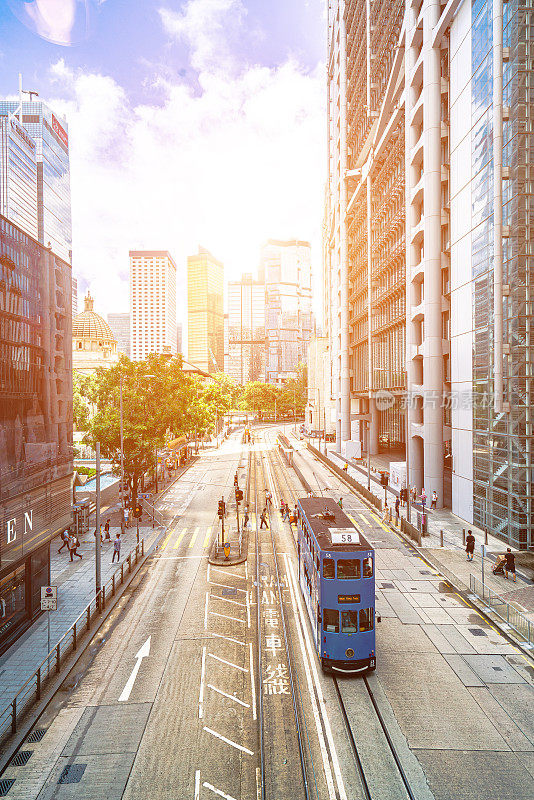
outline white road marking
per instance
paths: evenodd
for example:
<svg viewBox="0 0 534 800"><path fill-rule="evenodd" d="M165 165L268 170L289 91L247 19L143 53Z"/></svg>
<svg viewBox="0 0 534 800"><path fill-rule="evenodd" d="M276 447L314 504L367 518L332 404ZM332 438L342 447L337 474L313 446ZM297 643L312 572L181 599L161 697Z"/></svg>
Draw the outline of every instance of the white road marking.
<svg viewBox="0 0 534 800"><path fill-rule="evenodd" d="M206 592L205 606L204 619L204 628L207 629L208 617L208 612L209 594L210 593Z"/></svg>
<svg viewBox="0 0 534 800"><path fill-rule="evenodd" d="M195 789L194 800L199 800L200 796L200 770L196 770L195 775Z"/></svg>
<svg viewBox="0 0 534 800"><path fill-rule="evenodd" d="M305 669L321 750L330 799L336 800L336 794L327 750L321 723L322 718L332 758L332 762L341 800L347 800L347 797L341 773L325 702L318 676L316 666L316 654L311 642L306 617L304 613L298 586L290 559L285 555L286 565L286 572L290 577L289 585L292 603L296 617L302 624L297 624L297 628ZM321 712L320 716L317 707L313 685L314 684ZM298 607L298 614L296 613L296 603Z"/></svg>
<svg viewBox="0 0 534 800"><path fill-rule="evenodd" d="M136 656L136 663L128 680L119 698L119 702L124 702L128 700L134 685L138 671L139 671L143 658L148 657L150 653L151 636L149 636L147 640L139 650Z"/></svg>
<svg viewBox="0 0 534 800"><path fill-rule="evenodd" d="M223 798L225 800L236 800L234 797L216 788L212 785L207 782L205 782L202 784L204 788L208 789L218 796Z"/></svg>
<svg viewBox="0 0 534 800"><path fill-rule="evenodd" d="M250 652L249 655L249 659L251 682L252 705L253 711L253 719L256 720L257 719L256 698L256 693L254 673L253 658L253 654L252 643L249 643Z"/></svg>
<svg viewBox="0 0 534 800"><path fill-rule="evenodd" d="M243 672L247 672L247 669L244 668L238 665L210 653L208 656L218 661L227 665L235 668Z"/></svg>
<svg viewBox="0 0 534 800"><path fill-rule="evenodd" d="M253 751L252 751L245 747L231 740L211 729L205 726L204 725L203 730L204 730L222 741L237 749L250 755L254 755Z"/></svg>
<svg viewBox="0 0 534 800"><path fill-rule="evenodd" d="M203 646L202 652L201 674L198 707L199 705L199 718L202 718L203 714L204 685L205 676L206 656L206 646Z"/></svg>
<svg viewBox="0 0 534 800"><path fill-rule="evenodd" d="M244 624L246 620L244 620L223 614L218 613L218 612L211 611L209 612L212 616L213 615L233 621L239 622Z"/></svg>
<svg viewBox="0 0 534 800"><path fill-rule="evenodd" d="M227 693L211 684L207 684L208 688L209 688L225 697L234 701L238 703L247 708L250 708L250 705L231 694Z"/></svg>
<svg viewBox="0 0 534 800"><path fill-rule="evenodd" d="M213 599L217 599L234 604L235 604L244 608L246 604L223 596L213 595L211 595Z"/></svg>
<svg viewBox="0 0 534 800"><path fill-rule="evenodd" d="M207 582L210 583L210 569L211 565L212 564L208 563L207 572Z"/></svg>
<svg viewBox="0 0 534 800"><path fill-rule="evenodd" d="M212 636L225 639L234 643L244 646L246 646L246 643L238 640L231 637L228 637L215 632L212 632Z"/></svg>
<svg viewBox="0 0 534 800"><path fill-rule="evenodd" d="M211 581L210 582L208 578L208 582L212 585L230 589L235 589L236 591L240 591L246 593L247 593L247 590L239 587L234 587L230 585Z"/></svg>
<svg viewBox="0 0 534 800"><path fill-rule="evenodd" d="M230 572L226 569L222 569L215 567L214 566L213 571L215 571L220 572L228 576L234 577L240 579L245 579L243 575L238 575L232 572Z"/></svg>
<svg viewBox="0 0 534 800"><path fill-rule="evenodd" d="M189 556L161 556L159 560L178 560L199 559L207 559L209 555L191 555Z"/></svg>
<svg viewBox="0 0 534 800"><path fill-rule="evenodd" d="M247 627L250 628L251 626L250 604L248 590L247 592L246 590L246 599L247 619Z"/></svg>

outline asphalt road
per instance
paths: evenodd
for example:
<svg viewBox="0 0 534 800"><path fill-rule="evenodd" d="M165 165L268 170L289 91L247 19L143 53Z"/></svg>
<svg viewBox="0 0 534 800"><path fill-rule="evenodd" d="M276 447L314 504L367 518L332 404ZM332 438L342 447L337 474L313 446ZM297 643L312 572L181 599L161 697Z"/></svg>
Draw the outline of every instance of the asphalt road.
<svg viewBox="0 0 534 800"><path fill-rule="evenodd" d="M21 747L32 754L24 766L8 768L3 778L14 779L8 798L117 800L121 798L257 800L259 775L258 694L255 566L252 536L249 563L229 568L208 566L209 546L217 530L217 499L231 488L238 462L245 463L239 438L235 435L218 450L208 450L165 498L162 509L172 523L159 551L142 571L126 601L119 606L38 723L45 732L41 742ZM377 670L368 680L417 800L530 800L534 794L534 695L532 666L407 546L316 460L302 452L297 456L301 468L320 491L343 497L345 507L377 550L377 611L383 618L377 630ZM274 513L271 522L278 549L278 562L305 747L305 758L311 799L355 800L365 797L331 677L320 673L296 580L295 555L290 528ZM273 584L274 562L266 533L262 533L261 603L263 668L260 687L265 708L265 749L271 798L297 800L302 794L291 707L287 699L287 654L276 636L268 641L270 622L282 612ZM362 680L342 680L340 688L373 798L399 800L407 796ZM296 486L295 477L273 452L265 462L264 487L288 501ZM266 433L269 448L274 434Z"/></svg>

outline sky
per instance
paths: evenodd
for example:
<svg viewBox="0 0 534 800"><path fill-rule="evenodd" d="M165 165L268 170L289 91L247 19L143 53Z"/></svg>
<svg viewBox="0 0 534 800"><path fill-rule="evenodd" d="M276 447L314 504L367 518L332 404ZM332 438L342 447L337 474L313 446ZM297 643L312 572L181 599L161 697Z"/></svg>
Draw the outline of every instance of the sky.
<svg viewBox="0 0 534 800"><path fill-rule="evenodd" d="M326 159L325 86L325 0L0 0L0 97L15 96L21 71L25 88L32 88L69 122L73 232L73 270L78 279L80 298L89 287L99 313L128 310L128 250L133 249L169 249L178 266L178 318L185 322L186 258L200 246L208 248L225 266L226 281L257 269L261 246L268 238L311 240L317 297L320 292L321 236Z"/></svg>

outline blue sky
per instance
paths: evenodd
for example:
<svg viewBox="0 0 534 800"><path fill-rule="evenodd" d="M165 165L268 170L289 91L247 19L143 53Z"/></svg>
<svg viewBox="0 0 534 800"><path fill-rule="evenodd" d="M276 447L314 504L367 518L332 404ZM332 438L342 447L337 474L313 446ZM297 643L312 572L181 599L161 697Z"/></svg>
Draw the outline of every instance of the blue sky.
<svg viewBox="0 0 534 800"><path fill-rule="evenodd" d="M69 120L74 244L73 261L82 293L88 285L96 296L96 307L104 311L127 309L128 248L168 248L182 266L188 253L202 243L225 262L227 279L255 269L262 241L269 237L312 238L318 268L324 172L324 73L325 33L324 0L158 0L32 0L0 0L0 95L15 94L20 71L26 87L35 89ZM75 10L72 47L53 44L34 31L49 35L51 28L27 18L28 28L16 16L42 11L44 18L58 1ZM93 29L88 37L81 36L83 16L88 5ZM68 37L69 26L60 27L53 18L54 36ZM184 304L181 274L179 303Z"/></svg>

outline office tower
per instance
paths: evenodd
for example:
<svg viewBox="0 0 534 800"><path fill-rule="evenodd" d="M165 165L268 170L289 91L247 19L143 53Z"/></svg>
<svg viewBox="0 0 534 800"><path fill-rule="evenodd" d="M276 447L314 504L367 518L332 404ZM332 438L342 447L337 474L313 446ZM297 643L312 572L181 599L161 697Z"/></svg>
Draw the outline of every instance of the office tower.
<svg viewBox="0 0 534 800"><path fill-rule="evenodd" d="M72 280L72 313L73 319L77 315L78 311L78 299L77 294L78 290L77 285L77 279L73 277Z"/></svg>
<svg viewBox="0 0 534 800"><path fill-rule="evenodd" d="M251 274L244 274L240 281L230 281L227 288L228 330L227 356L225 360L225 372L241 385L253 380L265 381L265 283L254 280Z"/></svg>
<svg viewBox="0 0 534 800"><path fill-rule="evenodd" d="M20 121L20 110L22 105L22 126L29 135L35 144L37 207L37 239L61 258L70 262L72 253L72 238L68 128L66 122L53 112L46 103L40 100L33 100L32 102L0 101L0 118L5 126L11 127L14 116ZM33 237L33 219L23 229Z"/></svg>
<svg viewBox="0 0 534 800"><path fill-rule="evenodd" d="M296 375L298 363L306 361L308 344L313 332L314 322L311 306L311 248L308 242L295 240L287 241L269 240L262 249L260 267L260 280L265 282L266 363L265 372L267 382L281 384Z"/></svg>
<svg viewBox="0 0 534 800"><path fill-rule="evenodd" d="M183 351L182 330L182 323L177 323L177 353L182 355Z"/></svg>
<svg viewBox="0 0 534 800"><path fill-rule="evenodd" d="M34 238L38 239L37 202L37 173L36 144L15 116L10 113L0 117L0 213Z"/></svg>
<svg viewBox="0 0 534 800"><path fill-rule="evenodd" d="M50 579L50 542L71 523L72 479L72 329L71 266L4 217L0 215L0 280L2 301L0 305L0 504L0 647L6 647L30 620L40 613L40 590Z"/></svg>
<svg viewBox="0 0 534 800"><path fill-rule="evenodd" d="M533 107L528 94L534 66L528 8L504 2L451 4L444 13L438 0L365 3L357 0L329 5L329 167L325 259L325 292L330 299L329 333L333 354L338 449L357 437L365 442L365 431L350 419L351 412L370 411L370 452L379 447L381 432L401 442L406 421L398 399L407 392L410 483L433 492L458 515L519 547L533 547L532 427L530 419L533 355L529 325L533 299L533 233L529 194L534 170L532 122ZM384 332L391 338L387 350L379 350ZM401 373L405 361L406 388Z"/></svg>
<svg viewBox="0 0 534 800"><path fill-rule="evenodd" d="M224 268L222 263L218 261L205 249L200 246L198 254L189 256L187 261L188 277L188 361L207 372L212 373L224 370L224 332L223 289Z"/></svg>
<svg viewBox="0 0 534 800"><path fill-rule="evenodd" d="M133 361L145 360L152 353L176 353L176 265L168 251L130 251L130 335L131 357Z"/></svg>
<svg viewBox="0 0 534 800"><path fill-rule="evenodd" d="M124 354L129 358L131 357L130 328L130 313L108 313L107 320L109 326L117 343L117 350L119 354Z"/></svg>

